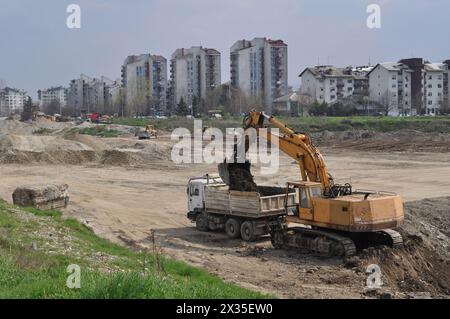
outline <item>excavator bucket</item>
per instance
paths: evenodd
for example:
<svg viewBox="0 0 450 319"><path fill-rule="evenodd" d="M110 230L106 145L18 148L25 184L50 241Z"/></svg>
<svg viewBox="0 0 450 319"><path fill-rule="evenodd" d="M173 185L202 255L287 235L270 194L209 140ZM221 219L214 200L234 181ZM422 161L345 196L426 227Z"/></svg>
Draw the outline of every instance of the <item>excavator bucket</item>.
<svg viewBox="0 0 450 319"><path fill-rule="evenodd" d="M248 161L244 163L227 163L225 162L218 165L219 174L223 182L229 186L230 190L244 191L251 192L257 190L257 186L254 181L250 169L251 164Z"/></svg>

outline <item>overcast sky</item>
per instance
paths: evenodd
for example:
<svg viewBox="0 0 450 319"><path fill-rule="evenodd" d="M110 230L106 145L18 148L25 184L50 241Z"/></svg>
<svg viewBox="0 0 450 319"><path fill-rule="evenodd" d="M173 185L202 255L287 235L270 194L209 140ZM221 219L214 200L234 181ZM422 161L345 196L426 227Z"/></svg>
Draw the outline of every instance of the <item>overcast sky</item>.
<svg viewBox="0 0 450 319"><path fill-rule="evenodd" d="M168 58L176 48L200 45L217 49L222 52L222 82L229 81L229 48L237 39L251 39L255 37L266 37L285 40L289 47L289 81L296 89L299 84L298 74L306 67L318 64L333 64L337 66L375 64L381 61L396 61L402 58L416 56L439 62L450 58L450 1L445 0L225 0L72 0L0 0L0 77L10 86L24 89L35 98L37 89L60 85L68 85L69 80L83 73L92 76L104 75L112 79L120 78L120 67L127 55L145 53L160 54ZM81 29L68 29L66 25L66 8L71 2L81 6ZM366 7L373 2L381 6L381 29L369 29L366 25Z"/></svg>

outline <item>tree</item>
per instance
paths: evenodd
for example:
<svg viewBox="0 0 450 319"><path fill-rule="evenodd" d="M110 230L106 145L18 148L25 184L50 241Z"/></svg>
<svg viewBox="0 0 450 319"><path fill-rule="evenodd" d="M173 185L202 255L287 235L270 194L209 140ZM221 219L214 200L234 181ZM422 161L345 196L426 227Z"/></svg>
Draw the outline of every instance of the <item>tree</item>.
<svg viewBox="0 0 450 319"><path fill-rule="evenodd" d="M35 109L33 105L31 97L28 97L24 104L23 110L21 114L21 121L23 121L23 122L32 120L33 116L33 111L34 113Z"/></svg>
<svg viewBox="0 0 450 319"><path fill-rule="evenodd" d="M192 115L195 117L199 115L200 113L200 100L197 96L193 96L192 103Z"/></svg>
<svg viewBox="0 0 450 319"><path fill-rule="evenodd" d="M393 100L391 96L391 93L387 90L383 95L380 101L380 105L382 108L383 113L385 116L389 116L391 111L392 111L396 108L396 104L392 102L394 101Z"/></svg>
<svg viewBox="0 0 450 319"><path fill-rule="evenodd" d="M313 116L326 116L328 113L328 106L325 102L321 103L320 103L316 101L310 106L309 113Z"/></svg>
<svg viewBox="0 0 450 319"><path fill-rule="evenodd" d="M190 114L190 111L188 107L183 98L181 98L180 101L177 106L176 114L181 116L185 116Z"/></svg>

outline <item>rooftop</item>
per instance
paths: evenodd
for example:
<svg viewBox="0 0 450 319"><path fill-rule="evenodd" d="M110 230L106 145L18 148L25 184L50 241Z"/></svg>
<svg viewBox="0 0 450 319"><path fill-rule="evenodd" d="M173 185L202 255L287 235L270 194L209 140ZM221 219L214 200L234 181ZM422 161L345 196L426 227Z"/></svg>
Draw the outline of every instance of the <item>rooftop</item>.
<svg viewBox="0 0 450 319"><path fill-rule="evenodd" d="M306 72L310 72L317 78L338 77L351 78L355 77L351 74L349 74L346 68L339 68L329 65L326 65L322 66L318 66L307 68L298 76L300 77Z"/></svg>

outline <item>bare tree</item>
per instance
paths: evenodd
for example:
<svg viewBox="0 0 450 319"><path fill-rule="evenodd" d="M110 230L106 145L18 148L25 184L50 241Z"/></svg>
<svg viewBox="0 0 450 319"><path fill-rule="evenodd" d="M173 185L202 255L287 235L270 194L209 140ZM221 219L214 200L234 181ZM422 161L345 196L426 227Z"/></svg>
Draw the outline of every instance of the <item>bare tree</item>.
<svg viewBox="0 0 450 319"><path fill-rule="evenodd" d="M390 94L389 90L386 90L384 94L382 96L380 100L380 105L382 108L383 114L386 116L390 115L390 112L394 110L398 107L397 103L394 103L393 100L391 93Z"/></svg>

